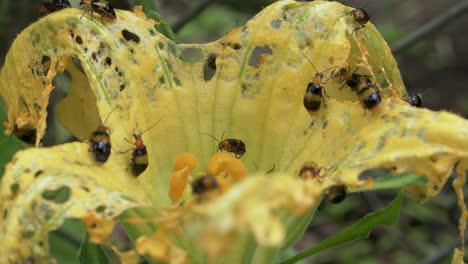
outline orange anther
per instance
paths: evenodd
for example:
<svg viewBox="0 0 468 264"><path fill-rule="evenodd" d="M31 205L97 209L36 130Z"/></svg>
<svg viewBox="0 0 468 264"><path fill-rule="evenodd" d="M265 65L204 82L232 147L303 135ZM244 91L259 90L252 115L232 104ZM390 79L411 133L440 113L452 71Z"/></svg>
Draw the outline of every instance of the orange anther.
<svg viewBox="0 0 468 264"><path fill-rule="evenodd" d="M196 158L193 154L189 153L183 153L177 157L176 161L175 161L173 169L173 173L170 177L169 182L169 197L171 201L175 202L179 200L182 196L185 189L188 183L188 176L193 169L196 165Z"/></svg>
<svg viewBox="0 0 468 264"><path fill-rule="evenodd" d="M186 169L182 169L177 171L176 171L170 176L169 183L169 197L171 201L175 202L179 200L182 196L185 189L188 183L188 176L190 172L190 170Z"/></svg>
<svg viewBox="0 0 468 264"><path fill-rule="evenodd" d="M230 155L231 154L220 152L215 153L210 160L208 167L208 173L213 176L218 174L224 171L224 166L225 163L230 161L235 158Z"/></svg>
<svg viewBox="0 0 468 264"><path fill-rule="evenodd" d="M221 193L225 193L226 192L232 187L231 183L224 178L222 177L215 177L219 185L219 189Z"/></svg>
<svg viewBox="0 0 468 264"><path fill-rule="evenodd" d="M234 181L238 181L244 178L247 173L247 169L241 160L237 159L230 154L221 152L217 152L211 159L208 166L208 173L211 175L217 175L221 173L226 173L230 175Z"/></svg>
<svg viewBox="0 0 468 264"><path fill-rule="evenodd" d="M239 181L243 179L247 174L247 169L242 161L234 158L229 162L228 162L226 167L229 173L234 181Z"/></svg>
<svg viewBox="0 0 468 264"><path fill-rule="evenodd" d="M180 154L176 159L175 164L174 162L173 172L177 171L186 167L187 167L190 172L196 165L197 161L195 155L191 153L182 153L184 154Z"/></svg>

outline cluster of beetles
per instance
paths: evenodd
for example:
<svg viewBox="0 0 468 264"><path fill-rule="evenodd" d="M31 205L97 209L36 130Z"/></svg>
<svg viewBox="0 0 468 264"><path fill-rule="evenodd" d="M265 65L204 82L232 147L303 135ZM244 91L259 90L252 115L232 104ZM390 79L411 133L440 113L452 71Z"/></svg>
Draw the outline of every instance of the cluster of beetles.
<svg viewBox="0 0 468 264"><path fill-rule="evenodd" d="M372 81L370 76L357 73L359 67L353 71L349 68L342 68L338 70L333 70L329 77L339 77L344 83L342 87L346 85L357 95L361 104L365 109L372 110L379 106L382 100L380 93ZM304 107L311 116L315 116L323 104L325 91L323 79L324 73L332 68L319 72L308 58L304 55L316 72L311 82L307 84L303 102ZM108 160L112 150L109 132L105 125L100 125L91 135L90 142L90 151L95 161L102 164ZM132 150L131 169L132 174L137 177L145 171L148 166L148 156L146 147L143 142L142 135L156 125L159 121L140 133L133 133L134 143L127 141L134 144L134 148L120 153L125 153ZM96 12L103 19L115 20L117 18L114 8L105 0L82 0L79 5L92 16ZM231 138L219 140L208 134L218 142L217 150L230 152L238 159L242 157L246 151L245 143L241 139ZM214 177L207 175L195 179L191 184L193 193L199 195L219 187ZM318 166L315 162L310 161L303 164L297 175L305 180L320 179L323 168ZM68 0L51 0L41 4L39 9L40 15L44 16L71 6ZM31 126L25 126L20 129L15 125L12 130L18 138L29 144L34 144L36 140L36 129ZM352 33L364 28L370 17L366 10L357 7L349 13L357 24ZM335 185L330 188L326 199L332 203L339 203L345 199L347 191L346 185ZM422 100L420 94L409 94L405 99L412 107L422 107ZM114 108L105 119L104 124L110 115L117 108ZM275 170L271 169L267 174Z"/></svg>

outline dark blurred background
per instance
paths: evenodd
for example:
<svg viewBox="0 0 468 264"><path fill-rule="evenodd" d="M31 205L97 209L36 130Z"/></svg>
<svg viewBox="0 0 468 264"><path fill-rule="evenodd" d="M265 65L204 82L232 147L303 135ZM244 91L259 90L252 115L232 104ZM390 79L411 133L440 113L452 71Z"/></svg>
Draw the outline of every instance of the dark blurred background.
<svg viewBox="0 0 468 264"><path fill-rule="evenodd" d="M468 78L468 1L447 0L443 1L429 0L409 0L405 1L385 0L378 1L365 0L361 1L340 1L348 6L365 8L371 16L371 21L375 24L391 47L395 48L395 54L404 81L409 92L422 94L424 107L435 110L446 110L468 117L468 91L466 82ZM410 198L406 199L399 225L390 228L377 230L367 239L321 253L305 261L307 263L449 263L453 249L459 241L457 225L460 212L456 204L456 197L449 183L439 197L428 204L422 205ZM259 0L162 0L154 1L154 5L173 28L180 43L193 42L201 43L216 40L233 28L243 24L256 13L273 1ZM304 249L350 225L369 212L384 206L396 195L393 191L350 195L342 204L336 205L327 204L320 210L306 234L296 249ZM0 0L0 55L2 65L6 53L16 35L29 24L38 19L38 7L42 0ZM402 40L418 31L424 24L441 18L449 18L436 27L429 27L428 33L405 46L401 46ZM130 1L122 0L109 1L115 8L128 9L132 6ZM79 1L71 1L73 6L77 6ZM446 17L448 9L454 11ZM64 138L55 136L49 138ZM51 141L47 144L58 143Z"/></svg>

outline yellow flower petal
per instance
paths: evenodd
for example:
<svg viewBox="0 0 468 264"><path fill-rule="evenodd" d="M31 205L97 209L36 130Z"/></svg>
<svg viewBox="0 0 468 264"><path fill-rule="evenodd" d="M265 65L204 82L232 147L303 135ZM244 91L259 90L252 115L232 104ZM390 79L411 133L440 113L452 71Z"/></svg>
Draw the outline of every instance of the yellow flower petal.
<svg viewBox="0 0 468 264"><path fill-rule="evenodd" d="M187 255L184 251L176 247L167 237L167 235L160 231L157 231L151 238L145 237L140 237L136 244L137 250L140 254L145 255L150 255L153 259L170 263L179 264L188 263Z"/></svg>
<svg viewBox="0 0 468 264"><path fill-rule="evenodd" d="M439 192L455 164L468 158L468 122L455 114L413 108L401 99L406 93L396 64L386 43L372 25L353 33L356 22L348 13L351 9L338 3L317 1L307 3L285 0L269 6L245 25L230 32L218 41L206 44L176 44L155 32L153 21L127 11L117 11L118 20L104 23L83 15L81 10L71 8L50 15L33 24L19 35L7 56L0 77L0 92L8 108L8 132L13 132L15 125L37 128L36 146L46 130L47 106L55 75L65 71L72 77L70 89L59 111L64 125L82 141L116 108L105 124L109 128L113 151L105 164L95 162L89 152L89 143L72 143L44 149L30 149L19 153L9 165L0 187L0 209L3 216L0 234L7 245L0 248L0 262L24 262L31 254L48 259L49 251L42 246L47 239L47 231L57 228L68 217L86 218L95 213L96 219L113 219L127 208L142 205L154 208L159 213L152 221L165 230L153 235L162 241L152 239L140 240L140 249L162 259L178 259L180 249L191 253L200 249L200 254L187 254L188 258L215 260L223 254L234 256L233 261L240 261L250 237L262 247L279 248L284 241L287 224L309 211L329 187L344 183L350 189L370 184L372 180L358 179L361 172L375 168L388 168L398 173L412 171L429 179L427 186L408 189L422 199L429 199ZM168 193L176 158L186 152L192 153L200 160L196 167L190 158L175 166L178 170L232 175L233 181L211 199L184 204L166 211L162 209L172 203ZM355 91L343 85L345 81L336 74L340 68L349 68L369 76L384 99L373 111L365 110ZM133 133L149 128L159 120L158 125L141 135L148 152L149 167L136 179L127 169L132 160L132 153L119 154L133 146L126 141ZM314 67L330 76L320 109L311 117L304 107L303 100L307 85L316 73ZM229 155L210 163L217 148L212 139L202 134L220 135L245 141L246 151L241 162ZM313 161L323 170L318 177L306 182L298 176L305 161ZM139 36L139 41L127 41L121 36L124 29ZM199 53L198 59L188 60L186 53ZM274 167L274 174L263 173ZM102 234L109 234L106 224ZM246 176L246 171L258 173ZM105 235L95 239L101 241Z"/></svg>

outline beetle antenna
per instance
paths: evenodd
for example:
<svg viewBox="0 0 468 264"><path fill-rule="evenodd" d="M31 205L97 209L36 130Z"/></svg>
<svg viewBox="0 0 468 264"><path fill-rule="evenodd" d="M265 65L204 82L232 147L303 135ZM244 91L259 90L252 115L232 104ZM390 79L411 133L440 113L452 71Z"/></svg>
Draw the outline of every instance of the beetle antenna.
<svg viewBox="0 0 468 264"><path fill-rule="evenodd" d="M108 114L104 121L104 125L105 124L112 113L113 111L114 113L114 109L115 110L119 107L117 106L113 108Z"/></svg>
<svg viewBox="0 0 468 264"><path fill-rule="evenodd" d="M144 134L146 132L151 129L159 123L162 119L159 120L152 125L148 128L139 134L140 136Z"/></svg>
<svg viewBox="0 0 468 264"><path fill-rule="evenodd" d="M252 162L258 173L259 172L260 172L256 163L254 162Z"/></svg>
<svg viewBox="0 0 468 264"><path fill-rule="evenodd" d="M316 72L316 73L320 73L319 72L312 62L302 51L303 50L299 50L301 54L302 54L305 59L306 57L306 59L312 66Z"/></svg>
<svg viewBox="0 0 468 264"><path fill-rule="evenodd" d="M222 142L210 134L204 133L198 133L201 135L205 135L210 137L216 141L217 142Z"/></svg>
<svg viewBox="0 0 468 264"><path fill-rule="evenodd" d="M265 174L269 174L274 172L276 164L273 164L272 168L265 173Z"/></svg>
<svg viewBox="0 0 468 264"><path fill-rule="evenodd" d="M326 69L321 72L322 74L329 70L338 68L340 66L334 66L330 67Z"/></svg>
<svg viewBox="0 0 468 264"><path fill-rule="evenodd" d="M434 88L426 88L425 90L419 93L416 93L421 96L424 95L424 94Z"/></svg>

